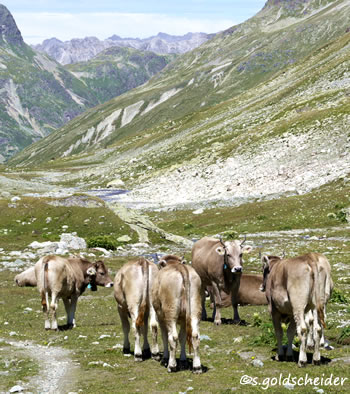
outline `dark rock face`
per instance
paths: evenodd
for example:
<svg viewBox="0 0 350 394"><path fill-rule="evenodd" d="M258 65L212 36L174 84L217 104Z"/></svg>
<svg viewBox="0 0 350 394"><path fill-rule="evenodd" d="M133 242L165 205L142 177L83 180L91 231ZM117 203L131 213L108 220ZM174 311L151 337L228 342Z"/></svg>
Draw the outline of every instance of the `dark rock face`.
<svg viewBox="0 0 350 394"><path fill-rule="evenodd" d="M0 4L0 44L7 43L11 45L19 46L20 47L24 45L24 42L21 34L12 15L5 6Z"/></svg>

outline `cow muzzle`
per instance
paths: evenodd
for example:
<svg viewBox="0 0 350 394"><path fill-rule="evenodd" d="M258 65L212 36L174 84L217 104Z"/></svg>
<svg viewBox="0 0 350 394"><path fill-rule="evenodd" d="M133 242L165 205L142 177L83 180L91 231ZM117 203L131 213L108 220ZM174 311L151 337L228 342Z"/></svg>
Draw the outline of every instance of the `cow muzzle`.
<svg viewBox="0 0 350 394"><path fill-rule="evenodd" d="M110 282L106 284L106 285L104 286L108 288L113 287L113 282Z"/></svg>
<svg viewBox="0 0 350 394"><path fill-rule="evenodd" d="M236 266L232 268L231 271L233 273L241 273L243 270L244 269L240 266Z"/></svg>

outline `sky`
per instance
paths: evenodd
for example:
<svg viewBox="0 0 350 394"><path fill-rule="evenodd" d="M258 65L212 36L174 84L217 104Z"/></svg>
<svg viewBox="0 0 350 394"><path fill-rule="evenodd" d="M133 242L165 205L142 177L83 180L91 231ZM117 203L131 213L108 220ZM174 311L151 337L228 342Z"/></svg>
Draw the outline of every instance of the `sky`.
<svg viewBox="0 0 350 394"><path fill-rule="evenodd" d="M244 21L258 12L264 5L267 0L162 0L69 0L0 0L1 4L5 5L13 15L25 42L29 44L37 44L48 38L56 37L62 41L93 36L103 40L115 34L123 37L144 38L156 35L159 31L174 35L182 35L188 32L197 32L214 33L228 28Z"/></svg>

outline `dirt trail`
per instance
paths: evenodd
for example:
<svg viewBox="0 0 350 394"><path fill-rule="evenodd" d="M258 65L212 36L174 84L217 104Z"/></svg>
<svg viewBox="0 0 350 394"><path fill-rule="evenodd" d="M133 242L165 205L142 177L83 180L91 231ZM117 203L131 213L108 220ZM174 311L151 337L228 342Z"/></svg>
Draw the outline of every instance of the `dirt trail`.
<svg viewBox="0 0 350 394"><path fill-rule="evenodd" d="M35 344L31 342L9 341L8 343L31 357L37 361L40 367L40 371L38 375L32 377L29 382L22 385L29 391L39 393L66 393L73 388L74 382L74 374L77 368L70 357L70 353L68 350L58 347L48 347Z"/></svg>

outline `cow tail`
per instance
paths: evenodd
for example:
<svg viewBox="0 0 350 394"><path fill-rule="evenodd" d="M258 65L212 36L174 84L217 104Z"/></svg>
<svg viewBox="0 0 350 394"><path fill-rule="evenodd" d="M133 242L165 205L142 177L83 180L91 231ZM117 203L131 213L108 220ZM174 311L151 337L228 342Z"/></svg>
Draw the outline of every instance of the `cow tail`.
<svg viewBox="0 0 350 394"><path fill-rule="evenodd" d="M142 298L139 309L138 315L136 321L136 327L139 328L143 326L144 324L144 318L147 306L147 301L149 290L149 265L147 260L143 258L140 263L141 263L143 282L143 287Z"/></svg>
<svg viewBox="0 0 350 394"><path fill-rule="evenodd" d="M49 307L48 285L48 263L50 259L50 256L47 256L43 258L42 263L43 264L42 271L43 279L42 277L43 283L43 288L45 299L42 294L42 303L43 305L45 301L46 303L46 307Z"/></svg>
<svg viewBox="0 0 350 394"><path fill-rule="evenodd" d="M189 274L187 267L183 266L183 268L186 272L184 278L185 283L185 287L186 309L186 337L190 354L192 351L192 333L191 314L192 316L191 309L191 285L190 281Z"/></svg>
<svg viewBox="0 0 350 394"><path fill-rule="evenodd" d="M324 312L324 302L322 302L323 297L321 297L320 290L319 276L318 269L315 263L313 264L312 265L312 269L314 277L314 293L315 303L317 311L318 317L323 327L326 328Z"/></svg>

